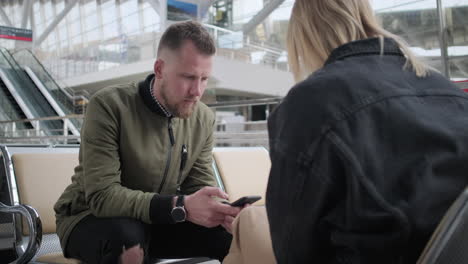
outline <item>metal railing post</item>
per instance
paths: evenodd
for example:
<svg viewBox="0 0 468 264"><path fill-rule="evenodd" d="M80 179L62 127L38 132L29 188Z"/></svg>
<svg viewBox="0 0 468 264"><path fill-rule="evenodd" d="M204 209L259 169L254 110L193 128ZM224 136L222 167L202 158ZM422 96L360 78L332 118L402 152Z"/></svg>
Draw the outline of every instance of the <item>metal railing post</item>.
<svg viewBox="0 0 468 264"><path fill-rule="evenodd" d="M40 135L40 122L38 119L37 121L33 121L35 122L35 126L36 136Z"/></svg>
<svg viewBox="0 0 468 264"><path fill-rule="evenodd" d="M68 134L68 119L63 119L63 136L67 136Z"/></svg>
<svg viewBox="0 0 468 264"><path fill-rule="evenodd" d="M437 8L439 19L439 38L441 53L441 58L443 70L445 77L450 78L450 68L448 54L447 35L447 33L445 10L442 3L442 0L437 0Z"/></svg>

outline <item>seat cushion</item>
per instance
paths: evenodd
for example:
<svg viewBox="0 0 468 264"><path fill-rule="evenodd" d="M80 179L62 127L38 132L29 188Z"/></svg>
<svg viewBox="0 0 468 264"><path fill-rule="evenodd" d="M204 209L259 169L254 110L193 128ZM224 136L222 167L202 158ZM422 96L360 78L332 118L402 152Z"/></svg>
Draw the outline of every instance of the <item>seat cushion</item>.
<svg viewBox="0 0 468 264"><path fill-rule="evenodd" d="M73 174L75 166L78 165L78 153L19 153L12 156L12 160L14 167L20 200L20 203L29 205L35 208L38 212L42 221L44 233L56 233L55 216L53 206L66 187L71 183L71 177ZM27 228L23 228L24 234L27 234Z"/></svg>
<svg viewBox="0 0 468 264"><path fill-rule="evenodd" d="M224 259L223 264L272 264L276 263L275 257L273 252L268 220L265 208L264 206L252 206L243 209L233 223L233 239L229 253Z"/></svg>
<svg viewBox="0 0 468 264"><path fill-rule="evenodd" d="M61 252L59 253L52 253L44 255L36 259L37 262L41 262L51 264L78 264L81 262L75 259L69 259L65 258Z"/></svg>
<svg viewBox="0 0 468 264"><path fill-rule="evenodd" d="M229 195L231 203L241 197L249 195L259 195L263 198L255 204L258 205L264 205L264 201L271 163L267 150L260 147L230 147L226 148L215 148L213 151L213 156L225 190Z"/></svg>

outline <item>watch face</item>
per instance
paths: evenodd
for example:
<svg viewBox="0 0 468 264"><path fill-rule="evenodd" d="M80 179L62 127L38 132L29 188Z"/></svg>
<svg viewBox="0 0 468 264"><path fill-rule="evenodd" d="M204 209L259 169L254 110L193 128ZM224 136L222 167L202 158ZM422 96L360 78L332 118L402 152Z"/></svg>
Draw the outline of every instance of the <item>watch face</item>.
<svg viewBox="0 0 468 264"><path fill-rule="evenodd" d="M179 222L184 222L186 217L186 213L184 208L182 207L176 207L172 209L171 214L172 217L174 221L178 223Z"/></svg>

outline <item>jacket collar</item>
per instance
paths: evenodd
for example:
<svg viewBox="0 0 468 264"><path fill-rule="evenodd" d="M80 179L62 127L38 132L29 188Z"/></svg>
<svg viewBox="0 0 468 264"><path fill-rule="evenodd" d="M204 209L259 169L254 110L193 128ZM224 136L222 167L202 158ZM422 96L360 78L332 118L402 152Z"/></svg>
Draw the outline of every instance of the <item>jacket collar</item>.
<svg viewBox="0 0 468 264"><path fill-rule="evenodd" d="M368 38L370 39L359 40L347 43L333 50L326 62L325 65L343 59L347 57L355 56L374 55L381 55L381 42L379 38ZM397 43L392 39L388 38L384 38L383 54L385 55L404 56L399 47Z"/></svg>
<svg viewBox="0 0 468 264"><path fill-rule="evenodd" d="M139 93L145 105L152 111L163 117L168 117L166 114L167 111L165 111L161 108L164 107L157 102L155 100L152 96L150 90L151 81L153 80L155 75L151 74L147 76L145 80L138 83L138 85Z"/></svg>

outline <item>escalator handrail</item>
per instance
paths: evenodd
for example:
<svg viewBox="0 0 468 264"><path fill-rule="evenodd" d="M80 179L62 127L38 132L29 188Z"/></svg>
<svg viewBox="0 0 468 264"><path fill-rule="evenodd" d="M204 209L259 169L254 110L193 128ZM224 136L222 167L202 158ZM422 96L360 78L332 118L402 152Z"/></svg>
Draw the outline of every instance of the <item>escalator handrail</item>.
<svg viewBox="0 0 468 264"><path fill-rule="evenodd" d="M22 75L23 74L20 74L21 67L17 62L12 55L7 49L0 47L0 52L6 60L16 76L16 77L18 80L22 80L24 79ZM35 95L32 95L33 97L37 99ZM11 60L9 59L10 57L11 59Z"/></svg>
<svg viewBox="0 0 468 264"><path fill-rule="evenodd" d="M3 57L7 62L15 76L21 83L21 85L30 86L31 89L32 87L36 85L32 83L30 85L29 83L24 81L24 77L25 77L29 78L26 73L22 72L22 68L7 49L0 47L0 52ZM31 98L35 98L33 100L37 102L37 100L44 100L47 102L46 98L42 97L42 99L39 99L37 94L30 94ZM53 130L55 125L57 127L62 127L62 125L45 124L45 125L48 129ZM36 106L39 107L43 113L44 109L43 107L40 103ZM56 114L55 110L51 107L51 110ZM43 96L40 92L40 91L37 92L41 95L38 96ZM34 87L34 89L36 88L38 87Z"/></svg>
<svg viewBox="0 0 468 264"><path fill-rule="evenodd" d="M27 73L27 68L31 69L31 67L35 68L42 77L40 80L39 77L33 69L32 72L47 91L49 93L46 95L37 82L36 85L43 94L46 99L55 111L59 115L66 113L69 114L74 114L74 105L73 101L75 97L73 96L60 86L45 68L43 64L39 60L29 49L23 49L13 52L13 58L19 61L20 65L24 63L24 69ZM52 91L51 87L56 90L65 94L66 99L59 95L53 96L55 101L60 104L54 106L54 103L49 100L48 96L50 96ZM81 124L76 122L72 121L69 121L71 131L75 135L79 135L80 128ZM22 62L22 59L25 59L26 61L30 61L30 63ZM18 57L22 55L25 57ZM62 107L58 106L62 104Z"/></svg>
<svg viewBox="0 0 468 264"><path fill-rule="evenodd" d="M5 54L5 53L9 53L8 50L2 47L0 47L0 53L2 58L3 56L3 59L7 62L8 66L12 68L13 69L14 69L14 65L13 67L12 63Z"/></svg>
<svg viewBox="0 0 468 264"><path fill-rule="evenodd" d="M7 53L9 54L8 50L6 48L0 47L0 54L1 54L0 58L2 58L5 62L6 60L7 65L5 66L7 66L14 70L14 73L19 77L17 72L12 63L6 55L5 53ZM26 109L21 108L23 112L26 111L30 111L29 109L25 110ZM4 82L7 80L1 80ZM16 98L15 100L17 100Z"/></svg>
<svg viewBox="0 0 468 264"><path fill-rule="evenodd" d="M17 62L12 55L7 49L0 47L0 52L8 63L11 68L12 69L13 69L16 76L20 79L22 79L22 77L20 73L19 72L21 69L21 67ZM10 59L11 57L11 61Z"/></svg>
<svg viewBox="0 0 468 264"><path fill-rule="evenodd" d="M44 66L31 51L32 50L26 49L23 49L13 52L13 54L18 54L21 52L25 52L32 57L33 61L41 68L46 75L49 81L51 81L56 88L61 91L64 92L67 97L71 100L73 100L73 96L67 91L60 86L58 84L48 71L46 69Z"/></svg>
<svg viewBox="0 0 468 264"><path fill-rule="evenodd" d="M5 48L1 47L0 48L0 58L2 58L7 64L7 66L13 69L13 65L11 65L11 63L7 57L4 53L4 51L8 51ZM17 116L15 117L19 117L20 115L14 111L14 107L11 104L3 103L3 100L7 100L6 98L2 98L1 102L2 101L1 107L5 110L5 107L7 107L9 108L5 111L11 111L12 113L16 113ZM25 111L24 110L23 108L22 110L20 106L21 111Z"/></svg>

